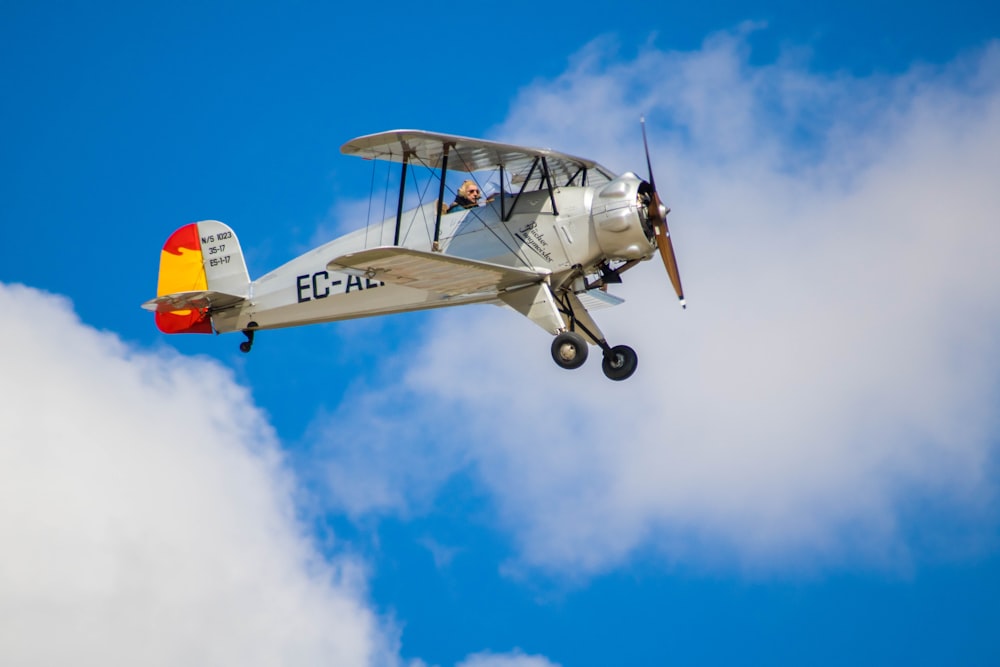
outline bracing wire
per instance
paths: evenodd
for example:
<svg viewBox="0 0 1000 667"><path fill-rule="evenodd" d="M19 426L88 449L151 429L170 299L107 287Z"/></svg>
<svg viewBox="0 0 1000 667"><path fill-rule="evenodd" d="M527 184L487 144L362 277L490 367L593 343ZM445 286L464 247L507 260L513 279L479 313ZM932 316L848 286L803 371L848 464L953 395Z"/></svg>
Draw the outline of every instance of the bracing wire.
<svg viewBox="0 0 1000 667"><path fill-rule="evenodd" d="M414 188L418 196L418 208L422 208L424 204L424 198L433 180L429 177L425 183L422 192L416 185ZM432 234L426 214L426 211L422 216L425 229L428 239L430 239ZM408 226L403 239L404 245L413 226L411 219L411 224ZM417 179L416 170L414 170L414 183Z"/></svg>
<svg viewBox="0 0 1000 667"><path fill-rule="evenodd" d="M474 219L491 234L496 238L498 242L520 261L526 268L532 268L530 261L517 247L506 240L491 226L487 223L476 209L469 209ZM382 221L386 219L389 186L391 171L391 157L386 162L387 166L383 200L383 210ZM434 178L427 178L422 191L418 186L414 188L418 196L418 207L422 207L429 188ZM373 197L375 174L375 165L373 160L373 168L370 188L368 218L366 225L366 248L368 237L368 229L370 225L371 207ZM435 171L424 161L417 158L416 163L424 167L427 172ZM413 225L411 219L411 224L407 228L401 241L405 244ZM482 186L472 171L466 171L481 190ZM429 238L430 234L429 222L424 214L424 226ZM446 191L455 196L457 191L446 184ZM503 227L514 240L516 236L502 223ZM382 229L380 225L380 236L379 243L383 242L381 236ZM468 164L463 160L463 166L468 170ZM414 171L414 181L416 181L416 175ZM499 187L504 187L502 181Z"/></svg>

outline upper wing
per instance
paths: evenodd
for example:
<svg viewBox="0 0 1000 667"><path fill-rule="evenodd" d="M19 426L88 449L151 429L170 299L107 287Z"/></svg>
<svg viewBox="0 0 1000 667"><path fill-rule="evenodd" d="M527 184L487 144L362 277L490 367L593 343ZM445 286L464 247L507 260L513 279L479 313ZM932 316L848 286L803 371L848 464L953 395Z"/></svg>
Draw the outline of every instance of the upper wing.
<svg viewBox="0 0 1000 667"><path fill-rule="evenodd" d="M327 265L328 269L380 280L391 284L400 285L451 296L501 291L542 281L550 272L546 270L522 269L435 253L392 246L386 246L344 254L334 259Z"/></svg>
<svg viewBox="0 0 1000 667"><path fill-rule="evenodd" d="M502 167L512 175L525 174L537 157L545 158L549 171L556 181L553 185L585 184L600 185L614 180L614 173L594 161L547 149L528 147L459 136L415 130L393 130L352 139L341 147L341 153L372 159L402 162L406 154L408 160L421 163L432 169L441 169L445 146L448 146L448 171L472 172Z"/></svg>

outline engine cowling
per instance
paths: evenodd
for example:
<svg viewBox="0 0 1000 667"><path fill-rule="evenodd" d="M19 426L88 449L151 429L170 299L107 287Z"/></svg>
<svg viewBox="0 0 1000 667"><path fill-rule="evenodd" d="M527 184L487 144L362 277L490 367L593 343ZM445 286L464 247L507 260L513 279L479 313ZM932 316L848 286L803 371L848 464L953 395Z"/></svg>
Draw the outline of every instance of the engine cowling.
<svg viewBox="0 0 1000 667"><path fill-rule="evenodd" d="M640 191L643 181L634 174L625 173L602 187L594 193L591 210L591 216L598 243L602 251L609 260L634 260L647 259L655 252L656 246L653 231L646 222L645 209L640 199Z"/></svg>

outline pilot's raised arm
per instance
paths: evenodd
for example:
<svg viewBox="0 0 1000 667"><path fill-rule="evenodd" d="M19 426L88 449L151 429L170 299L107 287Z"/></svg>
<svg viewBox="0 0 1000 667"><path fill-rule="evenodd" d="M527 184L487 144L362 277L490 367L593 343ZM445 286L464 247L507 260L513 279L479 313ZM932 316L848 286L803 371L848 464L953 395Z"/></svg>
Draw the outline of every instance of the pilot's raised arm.
<svg viewBox="0 0 1000 667"><path fill-rule="evenodd" d="M448 209L448 213L456 211L460 209L468 209L478 207L481 196L481 192L479 186L472 180L465 180L461 185L457 193L456 199Z"/></svg>

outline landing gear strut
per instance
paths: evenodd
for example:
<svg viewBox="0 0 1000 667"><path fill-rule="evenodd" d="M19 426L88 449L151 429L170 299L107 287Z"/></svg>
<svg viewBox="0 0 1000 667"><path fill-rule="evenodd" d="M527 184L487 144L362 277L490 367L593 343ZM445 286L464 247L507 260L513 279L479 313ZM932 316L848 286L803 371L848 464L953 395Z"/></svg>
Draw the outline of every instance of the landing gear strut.
<svg viewBox="0 0 1000 667"><path fill-rule="evenodd" d="M588 349L587 337L598 345L603 352L602 369L606 377L614 381L622 381L632 376L637 368L637 355L633 349L625 345L610 346L597 326L580 302L572 293L566 292L556 296L559 311L568 322L570 330L558 334L552 344L552 357L560 367L570 369L578 368L586 361Z"/></svg>

